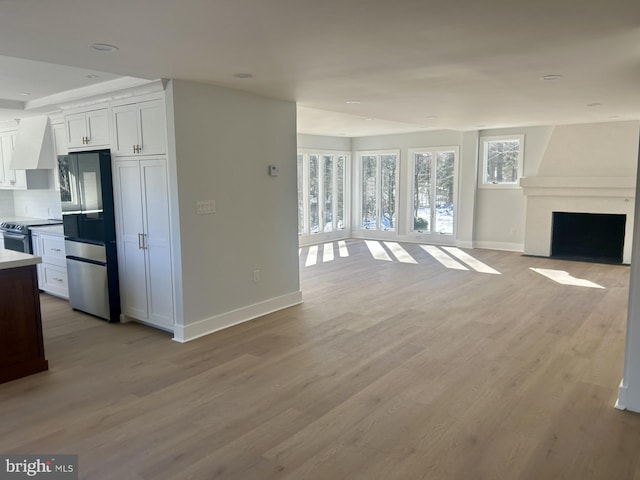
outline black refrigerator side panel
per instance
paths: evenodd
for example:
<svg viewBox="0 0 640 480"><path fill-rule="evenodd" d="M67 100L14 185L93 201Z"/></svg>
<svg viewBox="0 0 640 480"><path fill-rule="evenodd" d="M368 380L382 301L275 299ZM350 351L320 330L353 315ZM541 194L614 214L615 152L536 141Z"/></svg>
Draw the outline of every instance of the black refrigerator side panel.
<svg viewBox="0 0 640 480"><path fill-rule="evenodd" d="M120 320L121 307L120 302L119 281L116 244L115 240L106 243L107 275L109 297L110 313L110 317L109 322L119 322Z"/></svg>
<svg viewBox="0 0 640 480"><path fill-rule="evenodd" d="M110 316L110 322L119 322L121 310L120 302L118 269L116 239L115 214L111 157L109 151L100 152L101 183L103 210L104 242L106 247L107 271L109 290Z"/></svg>
<svg viewBox="0 0 640 480"><path fill-rule="evenodd" d="M102 201L103 211L103 242L108 243L116 241L116 234L114 204L114 200L111 159L110 152L108 151L100 151L100 161Z"/></svg>

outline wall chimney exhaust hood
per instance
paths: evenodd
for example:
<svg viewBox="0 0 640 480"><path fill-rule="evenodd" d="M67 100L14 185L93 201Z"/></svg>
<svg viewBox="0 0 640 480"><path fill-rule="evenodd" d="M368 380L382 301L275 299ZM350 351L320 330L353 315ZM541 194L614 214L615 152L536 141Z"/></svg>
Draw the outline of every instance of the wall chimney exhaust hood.
<svg viewBox="0 0 640 480"><path fill-rule="evenodd" d="M10 164L10 168L14 170L28 170L53 169L55 156L52 134L48 116L44 116L28 117L20 120L14 146L14 150Z"/></svg>

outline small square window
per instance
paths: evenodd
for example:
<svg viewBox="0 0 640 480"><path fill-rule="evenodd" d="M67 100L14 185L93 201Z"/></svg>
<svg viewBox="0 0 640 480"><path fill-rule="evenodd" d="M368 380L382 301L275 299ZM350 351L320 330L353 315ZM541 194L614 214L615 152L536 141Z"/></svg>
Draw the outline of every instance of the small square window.
<svg viewBox="0 0 640 480"><path fill-rule="evenodd" d="M481 138L482 148L482 158L481 167L480 186L485 187L502 187L513 188L519 186L519 180L522 175L523 165L524 135L518 135L515 136L485 137Z"/></svg>

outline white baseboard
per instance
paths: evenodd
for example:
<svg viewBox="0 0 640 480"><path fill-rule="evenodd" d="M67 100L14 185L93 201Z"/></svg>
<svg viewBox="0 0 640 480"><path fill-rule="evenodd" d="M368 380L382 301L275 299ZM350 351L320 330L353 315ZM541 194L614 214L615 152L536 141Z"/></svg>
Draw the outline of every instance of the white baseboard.
<svg viewBox="0 0 640 480"><path fill-rule="evenodd" d="M520 243L494 242L490 242L478 241L473 244L474 248L480 248L496 250L517 252L524 253L524 244Z"/></svg>
<svg viewBox="0 0 640 480"><path fill-rule="evenodd" d="M617 400L615 404L615 408L621 410L626 410L626 404L627 388L625 384L624 383L624 378L620 383L619 387L619 391Z"/></svg>
<svg viewBox="0 0 640 480"><path fill-rule="evenodd" d="M473 249L474 247L474 243L471 241L463 241L459 240L457 241L456 242L456 246L460 248Z"/></svg>
<svg viewBox="0 0 640 480"><path fill-rule="evenodd" d="M175 325L174 332L174 340L181 343L187 342L220 330L266 315L270 313L302 303L302 291L297 291L292 293L247 306L187 325Z"/></svg>

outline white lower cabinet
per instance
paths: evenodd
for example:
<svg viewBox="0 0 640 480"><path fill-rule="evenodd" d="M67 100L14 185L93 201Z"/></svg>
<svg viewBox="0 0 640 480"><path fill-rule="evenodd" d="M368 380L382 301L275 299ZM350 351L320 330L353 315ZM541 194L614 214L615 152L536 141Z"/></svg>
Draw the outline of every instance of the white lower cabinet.
<svg viewBox="0 0 640 480"><path fill-rule="evenodd" d="M42 231L32 230L31 234L33 250L33 254L42 257L42 263L37 265L38 281L39 290L64 298L68 299L68 287L64 238L61 234L53 234Z"/></svg>
<svg viewBox="0 0 640 480"><path fill-rule="evenodd" d="M122 314L165 330L173 331L174 322L173 303L173 280L172 275L168 186L166 157L146 159L114 159L114 193L116 208L117 246Z"/></svg>

